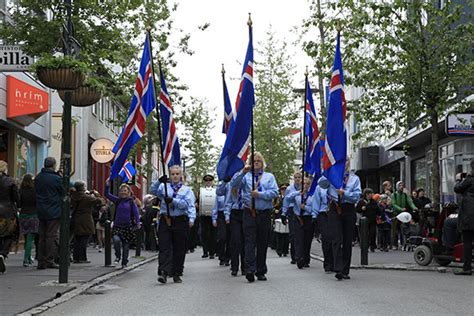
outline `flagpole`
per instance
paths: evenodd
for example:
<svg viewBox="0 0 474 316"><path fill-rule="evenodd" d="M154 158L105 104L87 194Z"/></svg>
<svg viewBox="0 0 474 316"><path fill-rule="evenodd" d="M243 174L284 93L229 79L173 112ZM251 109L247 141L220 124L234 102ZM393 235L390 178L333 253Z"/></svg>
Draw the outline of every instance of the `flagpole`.
<svg viewBox="0 0 474 316"><path fill-rule="evenodd" d="M256 105L252 105L251 116L251 160L252 182L252 191L256 190L255 189L255 176L254 157L254 153L255 149L254 142L254 106ZM251 204L251 215L255 218L256 216L255 203L255 199L252 195ZM249 27L249 35L251 34L252 30L252 26L251 13L249 13L248 25Z"/></svg>
<svg viewBox="0 0 474 316"><path fill-rule="evenodd" d="M159 147L160 145L161 162L162 166L163 174L166 178L166 173L163 150L162 136L161 117L159 113L160 101L156 97L156 88L157 88L156 84L154 66L152 50L151 31L151 27L147 27L147 35L149 43L149 50L152 72L153 75L152 78L154 90L153 89L154 98L157 102L155 110L158 127ZM165 219L167 225L171 227L171 221L169 207L169 203L165 203L167 204L167 213ZM165 196L168 197L167 182L163 182L164 186ZM160 75L162 70L161 67L161 63L159 60L159 67Z"/></svg>
<svg viewBox="0 0 474 316"><path fill-rule="evenodd" d="M223 94L224 113L224 126L226 134L227 134L226 113L226 99L225 82L225 71L224 64L222 64L222 68L221 72L222 76Z"/></svg>
<svg viewBox="0 0 474 316"><path fill-rule="evenodd" d="M306 65L305 76L305 87L303 111L303 130L302 151L302 173L301 194L301 200L303 204L304 189L305 173L304 167L305 168L306 143L306 127L307 121L306 108L308 97L308 68ZM298 219L300 223L300 225L303 225L303 219L302 221L303 211L301 211L299 216Z"/></svg>

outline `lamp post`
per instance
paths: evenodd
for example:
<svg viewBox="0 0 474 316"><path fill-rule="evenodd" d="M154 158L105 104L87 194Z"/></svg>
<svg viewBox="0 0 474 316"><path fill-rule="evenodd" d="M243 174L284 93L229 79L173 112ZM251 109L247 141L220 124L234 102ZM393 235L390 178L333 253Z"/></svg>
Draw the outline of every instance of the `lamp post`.
<svg viewBox="0 0 474 316"><path fill-rule="evenodd" d="M70 251L69 247L70 235L70 196L69 192L71 153L71 107L72 91L68 89L65 93L62 122L62 147L61 164L63 175L63 184L65 192L63 199L61 216L60 221L59 265L59 283L68 283L68 270L70 262ZM69 56L77 54L78 46L72 37L73 27L71 18L72 14L72 0L64 0L66 12L66 22L63 26L63 52L65 56Z"/></svg>

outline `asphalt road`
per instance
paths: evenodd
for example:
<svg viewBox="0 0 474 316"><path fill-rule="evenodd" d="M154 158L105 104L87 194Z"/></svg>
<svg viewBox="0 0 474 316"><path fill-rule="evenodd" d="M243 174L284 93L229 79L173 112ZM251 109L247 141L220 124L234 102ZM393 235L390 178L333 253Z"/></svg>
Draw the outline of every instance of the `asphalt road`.
<svg viewBox="0 0 474 316"><path fill-rule="evenodd" d="M351 270L351 280L337 281L332 274L325 274L319 261L312 261L311 268L302 271L289 264L289 258L280 258L270 249L267 263L269 268L268 281L249 284L243 276L232 277L228 268L219 266L217 260L201 259L197 252L187 256L183 284L173 284L172 279L165 285L158 284L156 278L156 262L148 264L105 283L71 300L48 311L46 315L182 315L186 314L207 315L227 314L278 315L313 314L338 315L378 315L382 314L427 315L472 315L474 311L474 276L460 277L448 273L370 270Z"/></svg>

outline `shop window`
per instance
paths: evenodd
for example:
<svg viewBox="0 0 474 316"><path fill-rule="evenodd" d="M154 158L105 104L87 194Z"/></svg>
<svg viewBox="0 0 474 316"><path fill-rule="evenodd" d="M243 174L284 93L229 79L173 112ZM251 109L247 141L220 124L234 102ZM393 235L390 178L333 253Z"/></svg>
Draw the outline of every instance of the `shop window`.
<svg viewBox="0 0 474 316"><path fill-rule="evenodd" d="M455 182L455 176L456 170L454 157L448 157L448 158L441 160L441 202L452 201L454 200L454 194L453 189Z"/></svg>
<svg viewBox="0 0 474 316"><path fill-rule="evenodd" d="M428 176L429 172L427 164L427 158L423 157L412 162L412 174L413 172L412 180L413 178L412 188L416 189L419 188L423 188L428 192L429 183L429 179Z"/></svg>
<svg viewBox="0 0 474 316"><path fill-rule="evenodd" d="M16 172L16 176L19 180L27 173L36 174L37 155L37 151L36 144L23 136L17 135L17 142L16 146L17 150Z"/></svg>

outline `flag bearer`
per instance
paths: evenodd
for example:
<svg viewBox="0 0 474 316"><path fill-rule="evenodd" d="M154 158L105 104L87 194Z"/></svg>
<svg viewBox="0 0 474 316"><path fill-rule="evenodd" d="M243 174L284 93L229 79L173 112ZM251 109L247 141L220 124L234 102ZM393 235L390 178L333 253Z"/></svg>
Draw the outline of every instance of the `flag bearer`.
<svg viewBox="0 0 474 316"><path fill-rule="evenodd" d="M267 273L266 258L269 238L271 230L271 214L273 206L273 199L277 197L278 193L278 187L273 174L264 171L265 165L264 157L259 153L255 151L254 158L254 169L255 173L252 175L250 162L253 161L249 158L248 163L238 175L231 180L231 187L241 189L244 208L243 213L243 228L245 243L245 261L247 269L246 273L246 277L249 282L255 282L255 275L259 281L267 281L265 274ZM252 176L254 176L255 189L253 191L252 182Z"/></svg>
<svg viewBox="0 0 474 316"><path fill-rule="evenodd" d="M294 234L295 228L293 224L294 210L293 212L294 206L294 202L290 202L288 206L287 219L289 227L290 252L291 256L291 264L296 264L295 249L294 238ZM293 174L293 184L288 187L285 194L285 197L289 195L290 193L295 192L301 192L302 173L298 171Z"/></svg>
<svg viewBox="0 0 474 316"><path fill-rule="evenodd" d="M332 246L332 240L329 232L328 225L328 201L327 192L329 185L329 181L323 176L319 178L317 187L315 189L312 200L312 206L314 211L317 215L317 220L321 234L321 238L322 248L324 259L323 266L326 273L330 273L334 270Z"/></svg>
<svg viewBox="0 0 474 316"><path fill-rule="evenodd" d="M158 271L160 271L158 279L159 283L166 283L168 277L173 277L174 283L182 283L181 277L183 272L186 250L186 238L188 229L192 227L194 223L196 215L196 211L194 206L195 200L194 194L190 188L182 184L182 170L180 166L176 165L169 168L170 176L170 183L164 183L154 182L150 191L161 200L160 217L158 227L159 249L159 264ZM165 195L165 184L167 187L167 195Z"/></svg>
<svg viewBox="0 0 474 316"><path fill-rule="evenodd" d="M226 182L221 182L216 189L216 196L213 210L212 211L212 217L213 225L217 230L217 254L219 257L220 265L230 266L230 241L231 237L230 222L229 214L226 215L224 211L227 193L229 190L229 186Z"/></svg>

